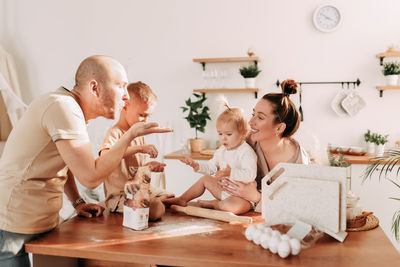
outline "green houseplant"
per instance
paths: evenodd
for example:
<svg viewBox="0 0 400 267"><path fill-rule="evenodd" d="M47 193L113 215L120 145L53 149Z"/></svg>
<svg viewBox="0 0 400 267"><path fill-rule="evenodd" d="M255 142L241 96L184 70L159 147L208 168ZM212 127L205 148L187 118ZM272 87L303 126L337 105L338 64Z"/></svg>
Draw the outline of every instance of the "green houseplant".
<svg viewBox="0 0 400 267"><path fill-rule="evenodd" d="M385 145L388 141L388 135L374 134L372 134L372 141L375 143L376 147L375 151L375 155L379 157L383 156L384 152Z"/></svg>
<svg viewBox="0 0 400 267"><path fill-rule="evenodd" d="M366 143L367 147L367 153L370 154L374 154L375 152L375 144L373 140L373 134L368 128L367 132L364 133L364 139Z"/></svg>
<svg viewBox="0 0 400 267"><path fill-rule="evenodd" d="M187 114L185 118L188 122L190 127L195 129L195 139L190 139L190 144L192 152L199 152L202 150L204 143L203 139L198 138L198 131L205 133L205 127L207 123L207 120L210 120L210 116L209 109L204 103L207 99L204 93L202 94L193 93L193 96L197 99L193 101L190 97L185 101L186 106L182 106L181 108L184 113L187 112Z"/></svg>
<svg viewBox="0 0 400 267"><path fill-rule="evenodd" d="M400 73L400 64L397 62L387 62L383 64L382 74L386 77L387 81L387 85L392 86L396 86L398 82L398 76Z"/></svg>
<svg viewBox="0 0 400 267"><path fill-rule="evenodd" d="M396 166L397 168L396 177L398 177L400 170L400 154L400 149L394 149L387 151L384 156L372 158L373 162L368 165L364 173L363 181L370 179L375 171L379 171L379 180L383 174L386 179L387 174L391 172ZM392 218L392 223L391 230L394 235L396 240L400 242L400 207L394 214ZM392 183L398 188L400 189L400 184L392 179L387 179ZM390 197L390 199L396 200L400 201L400 197Z"/></svg>
<svg viewBox="0 0 400 267"><path fill-rule="evenodd" d="M240 73L245 80L245 84L246 88L254 88L255 86L255 79L261 71L256 64L252 64L247 66L242 66L239 70Z"/></svg>

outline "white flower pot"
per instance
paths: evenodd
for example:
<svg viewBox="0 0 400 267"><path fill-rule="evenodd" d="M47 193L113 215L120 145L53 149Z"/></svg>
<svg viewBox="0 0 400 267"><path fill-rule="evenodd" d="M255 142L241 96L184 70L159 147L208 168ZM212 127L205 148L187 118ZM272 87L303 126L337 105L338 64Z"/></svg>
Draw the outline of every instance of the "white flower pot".
<svg viewBox="0 0 400 267"><path fill-rule="evenodd" d="M383 144L378 145L376 147L375 156L378 157L382 157L384 155L384 151L385 145Z"/></svg>
<svg viewBox="0 0 400 267"><path fill-rule="evenodd" d="M374 154L375 152L375 144L372 142L367 142L367 153L370 154Z"/></svg>
<svg viewBox="0 0 400 267"><path fill-rule="evenodd" d="M245 88L255 88L255 83L256 79L254 78L244 78L245 84Z"/></svg>
<svg viewBox="0 0 400 267"><path fill-rule="evenodd" d="M394 86L398 85L398 75L386 75L388 76L384 76L386 77L387 85L390 86Z"/></svg>

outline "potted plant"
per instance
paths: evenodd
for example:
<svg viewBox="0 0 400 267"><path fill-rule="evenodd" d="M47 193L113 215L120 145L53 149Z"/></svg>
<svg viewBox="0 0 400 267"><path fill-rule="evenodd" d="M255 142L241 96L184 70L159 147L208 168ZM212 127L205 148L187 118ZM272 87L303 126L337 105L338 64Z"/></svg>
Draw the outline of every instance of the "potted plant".
<svg viewBox="0 0 400 267"><path fill-rule="evenodd" d="M387 151L383 156L373 158L373 163L369 164L366 169L364 173L363 181L371 178L374 172L378 171L378 167L380 168L379 173L379 180L383 173L385 176L392 171L397 167L397 177L400 172L400 164L399 166L400 158L400 149L395 149ZM394 214L392 218L392 223L391 230L394 235L396 240L400 242L400 208ZM400 189L400 184L395 182L393 179L386 178L391 182L398 188ZM390 199L396 200L400 201L400 197L396 198L391 196Z"/></svg>
<svg viewBox="0 0 400 267"><path fill-rule="evenodd" d="M386 62L388 63L384 63L383 66L382 72L385 77L386 77L388 87L389 86L396 86L398 83L398 76L400 73L400 64L397 62Z"/></svg>
<svg viewBox="0 0 400 267"><path fill-rule="evenodd" d="M245 87L248 88L255 88L255 79L261 71L256 64L250 64L252 65L244 66L243 66L239 69L240 73L244 79L245 81Z"/></svg>
<svg viewBox="0 0 400 267"><path fill-rule="evenodd" d="M183 112L188 112L185 118L188 122L191 128L195 128L195 138L190 138L190 146L192 152L199 152L203 149L204 143L204 139L198 138L198 131L203 132L204 134L206 123L207 125L207 120L210 120L209 108L203 104L207 98L204 93L202 94L193 93L196 99L195 101L192 101L190 97L185 101L186 106L181 107Z"/></svg>
<svg viewBox="0 0 400 267"><path fill-rule="evenodd" d="M364 134L364 139L366 143L367 147L367 153L370 154L374 154L375 152L375 144L373 140L373 135L369 129Z"/></svg>
<svg viewBox="0 0 400 267"><path fill-rule="evenodd" d="M384 154L384 149L385 145L388 141L387 137L389 136L387 135L374 134L376 135L373 138L373 140L376 146L376 154L374 154L378 157L382 157Z"/></svg>

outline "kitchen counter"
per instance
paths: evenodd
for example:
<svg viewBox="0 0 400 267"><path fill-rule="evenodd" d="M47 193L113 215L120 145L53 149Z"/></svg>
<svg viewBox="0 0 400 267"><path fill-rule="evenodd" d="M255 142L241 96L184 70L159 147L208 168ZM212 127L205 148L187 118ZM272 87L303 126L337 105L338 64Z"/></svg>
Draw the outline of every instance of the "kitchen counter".
<svg viewBox="0 0 400 267"><path fill-rule="evenodd" d="M185 156L189 156L194 159L197 160L207 160L211 159L215 150L208 149L201 153L186 153L182 152L182 150L175 151L164 156L165 159L177 159L181 158ZM374 155L367 155L369 154L362 156L348 155L344 155L345 160L351 164L367 164L371 163L370 158L374 158Z"/></svg>
<svg viewBox="0 0 400 267"><path fill-rule="evenodd" d="M379 227L369 231L361 232L350 232L343 244L325 234L314 246L303 250L296 256L289 256L286 260L281 258L247 240L243 233L247 224L232 224L174 213L168 211L161 221L149 224L150 228L140 231L136 231L122 227L122 214L106 214L102 217L90 219L75 217L61 225L43 237L26 244L26 251L33 253L34 267L51 266L148 266L152 264L174 266L306 266L310 267L349 266L354 267L377 266L381 267L390 266L396 266L395 262L400 262L400 255L394 248ZM259 223L263 221L260 214L252 212L245 215L253 217L254 223Z"/></svg>
<svg viewBox="0 0 400 267"><path fill-rule="evenodd" d="M214 151L215 153L215 150L204 150L208 153L201 153L197 152L185 153L181 150L180 150L173 152L163 156L166 159L178 159L182 158L186 156L189 156L195 160L208 160L212 158L213 154Z"/></svg>

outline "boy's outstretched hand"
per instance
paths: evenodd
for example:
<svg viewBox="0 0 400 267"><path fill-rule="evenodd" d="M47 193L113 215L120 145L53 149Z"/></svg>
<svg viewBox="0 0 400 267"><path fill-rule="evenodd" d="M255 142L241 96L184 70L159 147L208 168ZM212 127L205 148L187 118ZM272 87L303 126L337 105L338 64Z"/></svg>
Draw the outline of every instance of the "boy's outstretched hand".
<svg viewBox="0 0 400 267"><path fill-rule="evenodd" d="M200 170L199 169L199 164L191 158L188 156L183 157L185 158L180 158L179 160L184 163L190 166L196 171Z"/></svg>
<svg viewBox="0 0 400 267"><path fill-rule="evenodd" d="M164 166L165 168L166 164L160 162L154 161L153 161L146 163L145 166L149 166L150 167L150 171L153 172L163 172L164 170Z"/></svg>

